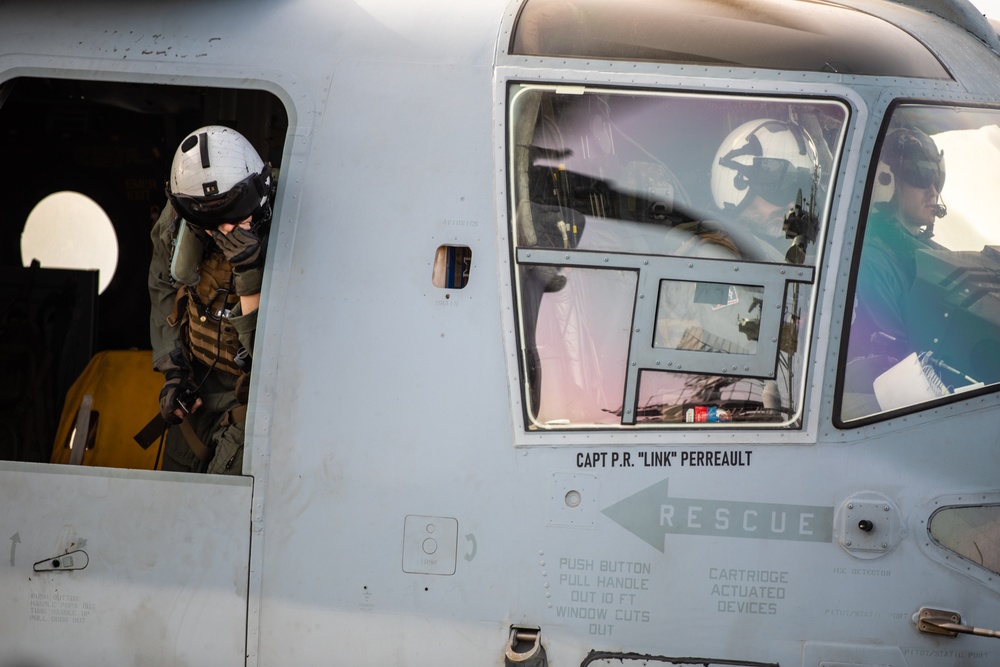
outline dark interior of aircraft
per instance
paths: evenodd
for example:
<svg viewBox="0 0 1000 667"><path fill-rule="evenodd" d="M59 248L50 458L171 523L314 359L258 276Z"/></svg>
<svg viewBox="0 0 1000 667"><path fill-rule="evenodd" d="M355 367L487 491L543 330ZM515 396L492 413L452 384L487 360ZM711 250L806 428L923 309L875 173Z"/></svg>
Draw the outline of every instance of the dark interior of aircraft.
<svg viewBox="0 0 1000 667"><path fill-rule="evenodd" d="M240 130L272 165L278 168L288 123L284 107L274 95L261 91L47 78L16 78L0 85L0 179L4 184L4 210L0 226L0 460L48 461L65 393L96 351L150 348L147 275L152 249L149 233L165 202L164 186L176 146L187 133L206 124L221 124ZM111 220L118 243L118 262L114 277L99 296L96 271L43 266L21 257L21 234L30 213L44 197L63 190L82 193L98 204Z"/></svg>

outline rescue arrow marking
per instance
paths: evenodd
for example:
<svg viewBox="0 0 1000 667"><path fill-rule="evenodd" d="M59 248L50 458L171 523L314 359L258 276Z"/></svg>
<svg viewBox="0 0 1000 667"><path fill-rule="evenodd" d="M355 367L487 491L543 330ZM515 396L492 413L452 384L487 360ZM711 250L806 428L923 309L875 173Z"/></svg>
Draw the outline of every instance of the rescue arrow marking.
<svg viewBox="0 0 1000 667"><path fill-rule="evenodd" d="M10 566L13 567L15 566L15 555L16 545L21 542L18 532L14 532L16 533L10 538L11 542L10 561Z"/></svg>
<svg viewBox="0 0 1000 667"><path fill-rule="evenodd" d="M668 494L668 480L664 479L604 509L602 513L661 552L665 551L665 538L667 534L678 534L797 541L832 542L834 508L830 507L701 499L671 498Z"/></svg>

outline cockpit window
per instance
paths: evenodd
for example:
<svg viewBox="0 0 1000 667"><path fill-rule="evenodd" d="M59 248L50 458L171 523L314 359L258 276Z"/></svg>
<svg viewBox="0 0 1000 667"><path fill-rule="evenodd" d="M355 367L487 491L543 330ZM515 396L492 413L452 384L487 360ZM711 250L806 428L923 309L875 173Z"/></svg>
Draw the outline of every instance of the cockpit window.
<svg viewBox="0 0 1000 667"><path fill-rule="evenodd" d="M1000 110L900 105L892 112L882 138L878 161L870 176L869 199L846 350L843 360L839 415L842 424L877 418L947 401L1000 382L1000 229L994 223L1000 180Z"/></svg>
<svg viewBox="0 0 1000 667"><path fill-rule="evenodd" d="M801 417L805 355L815 295L816 270L847 113L845 105L835 101L657 93L524 84L510 88L509 155L512 199L510 203L525 413L528 429L661 427L691 425L796 427Z"/></svg>
<svg viewBox="0 0 1000 667"><path fill-rule="evenodd" d="M702 65L938 79L950 79L950 74L930 50L915 37L878 16L828 2L809 0L765 0L714 2L702 0L617 0L611 3L598 0L527 0L522 6L511 38L510 53L519 55L697 64Z"/></svg>
<svg viewBox="0 0 1000 667"><path fill-rule="evenodd" d="M944 507L934 512L928 523L928 532L936 544L994 573L1000 573L1000 505L992 504Z"/></svg>

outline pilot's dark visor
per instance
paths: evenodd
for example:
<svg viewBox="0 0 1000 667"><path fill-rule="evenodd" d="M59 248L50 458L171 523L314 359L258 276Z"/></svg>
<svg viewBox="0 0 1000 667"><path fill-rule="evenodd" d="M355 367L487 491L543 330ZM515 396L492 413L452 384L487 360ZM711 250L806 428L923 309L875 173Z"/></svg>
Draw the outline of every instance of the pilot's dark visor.
<svg viewBox="0 0 1000 667"><path fill-rule="evenodd" d="M196 227L213 230L223 224L237 224L251 216L260 208L265 189L260 184L261 175L254 174L220 195L199 197L172 193L167 190L170 201L185 220Z"/></svg>
<svg viewBox="0 0 1000 667"><path fill-rule="evenodd" d="M943 151L939 151L931 138L918 130L899 129L891 132L887 139L887 144L883 158L892 170L895 177L912 187L924 189L934 185L939 192L943 189L945 178L945 166L943 156Z"/></svg>
<svg viewBox="0 0 1000 667"><path fill-rule="evenodd" d="M800 189L807 198L811 191L814 175L810 169L793 166L791 162L782 158L754 157L751 165L743 168L743 173L750 185L752 191L774 205L786 205L795 200Z"/></svg>
<svg viewBox="0 0 1000 667"><path fill-rule="evenodd" d="M906 159L905 154L901 162L898 176L904 183L917 188L928 188L933 184L939 193L943 189L945 178L945 167L943 159L936 161L924 158Z"/></svg>

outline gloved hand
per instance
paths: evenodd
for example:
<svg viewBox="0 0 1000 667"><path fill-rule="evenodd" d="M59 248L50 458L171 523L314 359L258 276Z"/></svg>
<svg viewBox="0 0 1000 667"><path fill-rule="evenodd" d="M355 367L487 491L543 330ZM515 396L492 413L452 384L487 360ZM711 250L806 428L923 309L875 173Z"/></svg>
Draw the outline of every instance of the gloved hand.
<svg viewBox="0 0 1000 667"><path fill-rule="evenodd" d="M254 232L236 226L228 233L215 232L212 236L218 246L233 267L236 293L241 296L246 296L259 293L261 289L263 270L263 247L259 238Z"/></svg>
<svg viewBox="0 0 1000 667"><path fill-rule="evenodd" d="M197 387L193 383L191 366L181 349L174 349L169 356L162 359L156 364L156 370L165 375L165 382L159 398L161 416L168 424L177 424L181 422L183 417L177 414L178 409L184 412L193 411L195 407ZM186 406L181 408L181 402Z"/></svg>

